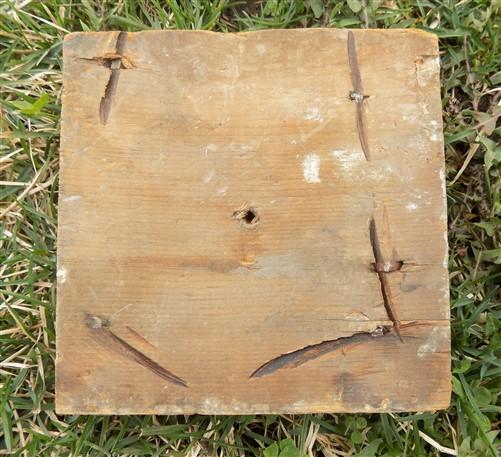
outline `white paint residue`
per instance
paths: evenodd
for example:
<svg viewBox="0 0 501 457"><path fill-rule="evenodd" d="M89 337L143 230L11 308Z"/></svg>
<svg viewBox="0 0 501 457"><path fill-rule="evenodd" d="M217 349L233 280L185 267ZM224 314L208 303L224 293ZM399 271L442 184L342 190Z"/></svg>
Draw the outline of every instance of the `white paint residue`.
<svg viewBox="0 0 501 457"><path fill-rule="evenodd" d="M320 157L316 154L309 154L304 157L303 163L303 171L304 179L309 183L320 183L321 181L319 176L320 164Z"/></svg>
<svg viewBox="0 0 501 457"><path fill-rule="evenodd" d="M416 76L419 87L425 87L431 79L438 77L438 73L440 68L439 56L423 56L416 61Z"/></svg>
<svg viewBox="0 0 501 457"><path fill-rule="evenodd" d="M369 318L365 313L361 312L354 312L346 314L345 314L344 318L347 320L354 321L367 321L370 319Z"/></svg>
<svg viewBox="0 0 501 457"><path fill-rule="evenodd" d="M413 211L417 209L418 207L418 205L417 204L413 202L410 202L406 204L406 209L409 211Z"/></svg>
<svg viewBox="0 0 501 457"><path fill-rule="evenodd" d="M434 327L425 342L418 348L417 355L420 359L424 357L428 354L436 352L441 342L448 339L448 329L445 327Z"/></svg>
<svg viewBox="0 0 501 457"><path fill-rule="evenodd" d="M220 188L219 188L217 192L219 196L220 195L225 195L228 189L228 186L224 186Z"/></svg>
<svg viewBox="0 0 501 457"><path fill-rule="evenodd" d="M431 132L430 139L431 141L436 142L440 141L442 134L442 132L439 123L435 120L431 120L433 121L430 121Z"/></svg>
<svg viewBox="0 0 501 457"><path fill-rule="evenodd" d="M213 411L220 411L224 409L224 404L223 406L219 400L219 399L213 397L209 397L205 399L204 399L202 408L204 413L210 412Z"/></svg>
<svg viewBox="0 0 501 457"><path fill-rule="evenodd" d="M335 389L332 393L332 400L335 401L342 401L344 390L344 386L341 385L340 387L336 388Z"/></svg>
<svg viewBox="0 0 501 457"><path fill-rule="evenodd" d="M391 403L390 399L386 398L381 400L380 407L382 410L386 410L390 408L391 404Z"/></svg>
<svg viewBox="0 0 501 457"><path fill-rule="evenodd" d="M338 160L344 170L348 170L352 168L360 163L361 159L363 159L363 154L361 151L353 150L334 150L330 152L330 155Z"/></svg>
<svg viewBox="0 0 501 457"><path fill-rule="evenodd" d="M445 245L443 261L443 267L446 269L448 269L448 260L449 256L448 251L449 251L448 246L449 246L448 237L448 233L446 229L444 232L444 239ZM447 221L447 216L446 219Z"/></svg>
<svg viewBox="0 0 501 457"><path fill-rule="evenodd" d="M405 176L398 170L394 167L390 165L386 165L379 167L373 167L368 170L363 171L363 175L372 180L377 181L386 181L390 177L394 177L401 180L401 181L405 181L413 178L411 177Z"/></svg>
<svg viewBox="0 0 501 457"><path fill-rule="evenodd" d="M62 284L66 282L67 276L67 272L65 268L61 266L60 270L59 268L56 275L59 280L60 283Z"/></svg>
<svg viewBox="0 0 501 457"><path fill-rule="evenodd" d="M450 291L448 286L445 287L440 290L444 293L443 294L444 300L448 302L450 297Z"/></svg>
<svg viewBox="0 0 501 457"><path fill-rule="evenodd" d="M317 97L314 102L315 104L309 107L303 119L319 122L323 122L323 118L320 111L320 99L321 98Z"/></svg>
<svg viewBox="0 0 501 457"><path fill-rule="evenodd" d="M402 116L402 120L412 123L416 122L417 118L414 114L403 114Z"/></svg>
<svg viewBox="0 0 501 457"><path fill-rule="evenodd" d="M238 413L249 411L249 407L248 404L239 401L235 399L232 399L230 403L230 409L236 414L240 414Z"/></svg>
<svg viewBox="0 0 501 457"><path fill-rule="evenodd" d="M204 79L206 79L207 71L207 66L204 62L199 60L200 59L194 59L192 63L193 65L193 72L195 79L199 80Z"/></svg>
<svg viewBox="0 0 501 457"><path fill-rule="evenodd" d="M433 200L432 196L430 192L426 190L420 190L421 193L413 193L414 198L420 200L420 204L428 206L432 204Z"/></svg>
<svg viewBox="0 0 501 457"><path fill-rule="evenodd" d="M442 188L445 188L446 184L445 179L445 173L443 169L444 168L440 168L439 172L439 176L442 186Z"/></svg>
<svg viewBox="0 0 501 457"><path fill-rule="evenodd" d="M381 181L385 180L385 176L384 173L377 169L371 169L366 172L365 171L365 176L375 181Z"/></svg>
<svg viewBox="0 0 501 457"><path fill-rule="evenodd" d="M237 153L241 155L245 154L255 149L256 149L257 143L256 141L252 141L248 144L234 143L230 143L229 145L229 149L233 152Z"/></svg>
<svg viewBox="0 0 501 457"><path fill-rule="evenodd" d="M256 45L257 54L262 55L266 53L266 46L262 44L258 44L259 45Z"/></svg>
<svg viewBox="0 0 501 457"><path fill-rule="evenodd" d="M78 201L82 198L80 196L76 195L71 195L73 196L68 196L63 198L63 202L71 202Z"/></svg>
<svg viewBox="0 0 501 457"><path fill-rule="evenodd" d="M227 75L231 77L235 81L240 75L240 69L238 65L239 64L234 64L229 67L228 68Z"/></svg>
<svg viewBox="0 0 501 457"><path fill-rule="evenodd" d="M292 411L303 411L307 410L312 407L311 406L309 402L304 400L299 400L289 405L290 406Z"/></svg>
<svg viewBox="0 0 501 457"><path fill-rule="evenodd" d="M214 178L215 174L215 172L214 171L210 171L204 176L203 181L206 185L207 184Z"/></svg>
<svg viewBox="0 0 501 457"><path fill-rule="evenodd" d="M324 121L320 113L320 111L318 107L310 107L304 117L307 120L311 120L320 122Z"/></svg>
<svg viewBox="0 0 501 457"><path fill-rule="evenodd" d="M206 147L204 152L205 156L208 156L208 153L211 152L216 152L218 150L218 146L214 144L209 143Z"/></svg>

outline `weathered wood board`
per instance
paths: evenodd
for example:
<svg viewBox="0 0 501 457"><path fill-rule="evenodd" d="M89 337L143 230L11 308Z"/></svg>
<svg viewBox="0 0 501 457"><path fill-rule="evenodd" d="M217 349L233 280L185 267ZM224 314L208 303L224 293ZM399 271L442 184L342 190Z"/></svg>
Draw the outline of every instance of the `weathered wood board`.
<svg viewBox="0 0 501 457"><path fill-rule="evenodd" d="M56 405L59 413L206 413L215 414L430 410L448 406L450 393L450 353L445 188L437 39L433 35L411 30L368 31L315 29L223 34L189 31L79 33L67 36L64 46L64 84L59 207Z"/></svg>

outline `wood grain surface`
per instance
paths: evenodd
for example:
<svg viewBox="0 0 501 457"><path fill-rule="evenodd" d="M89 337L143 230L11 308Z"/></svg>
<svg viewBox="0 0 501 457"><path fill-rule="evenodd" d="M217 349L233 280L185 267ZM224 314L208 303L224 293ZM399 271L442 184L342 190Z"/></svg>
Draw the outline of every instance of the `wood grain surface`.
<svg viewBox="0 0 501 457"><path fill-rule="evenodd" d="M64 45L64 81L59 208L56 404L58 413L107 414L225 414L432 410L448 406L450 394L450 344L446 209L437 37L419 31L300 29L228 34L192 31L74 33L66 37Z"/></svg>

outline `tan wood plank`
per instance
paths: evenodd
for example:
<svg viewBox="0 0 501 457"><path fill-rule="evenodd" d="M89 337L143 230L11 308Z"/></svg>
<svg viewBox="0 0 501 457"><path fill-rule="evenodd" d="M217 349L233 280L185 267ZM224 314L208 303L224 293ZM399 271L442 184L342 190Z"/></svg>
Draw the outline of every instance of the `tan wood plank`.
<svg viewBox="0 0 501 457"><path fill-rule="evenodd" d="M313 29L226 34L186 31L80 33L67 36L64 47L64 83L59 206L56 407L60 413L196 413L219 414L356 411L427 410L446 407L450 396L450 352L445 189L437 38L419 31Z"/></svg>

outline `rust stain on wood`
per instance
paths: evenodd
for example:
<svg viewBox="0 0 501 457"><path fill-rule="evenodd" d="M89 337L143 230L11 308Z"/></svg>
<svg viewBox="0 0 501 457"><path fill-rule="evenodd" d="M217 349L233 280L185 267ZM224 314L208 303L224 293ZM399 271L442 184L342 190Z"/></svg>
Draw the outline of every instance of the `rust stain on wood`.
<svg viewBox="0 0 501 457"><path fill-rule="evenodd" d="M393 298L388 280L386 276L385 263L381 249L374 218L371 218L369 227L370 237L370 241L375 261L374 265L379 279L384 305L389 318L392 322L396 332L402 342L403 342L399 329L400 327L400 322L397 316ZM378 269L378 265L383 267ZM403 265L400 265L399 269Z"/></svg>
<svg viewBox="0 0 501 457"><path fill-rule="evenodd" d="M187 382L162 366L146 355L132 346L123 339L117 335L110 329L111 325L109 320L93 315L88 315L85 320L86 325L91 330L97 341L107 348L114 350L117 353L137 363L146 368L161 378L167 381L183 387L188 387Z"/></svg>
<svg viewBox="0 0 501 457"><path fill-rule="evenodd" d="M122 63L122 58L125 47L127 36L127 32L119 32L115 47L116 58L112 59L104 59L109 61L110 75L109 79L106 85L103 97L101 99L99 112L101 123L105 125L109 117L112 105L113 98L116 92L121 68L123 68Z"/></svg>
<svg viewBox="0 0 501 457"><path fill-rule="evenodd" d="M362 150L368 161L370 157L366 127L366 118L364 102L367 97L363 92L362 80L360 70L356 48L356 42L353 32L349 31L348 34L347 46L350 69L350 72L353 90L350 94L350 98L356 103L356 122L359 139Z"/></svg>

